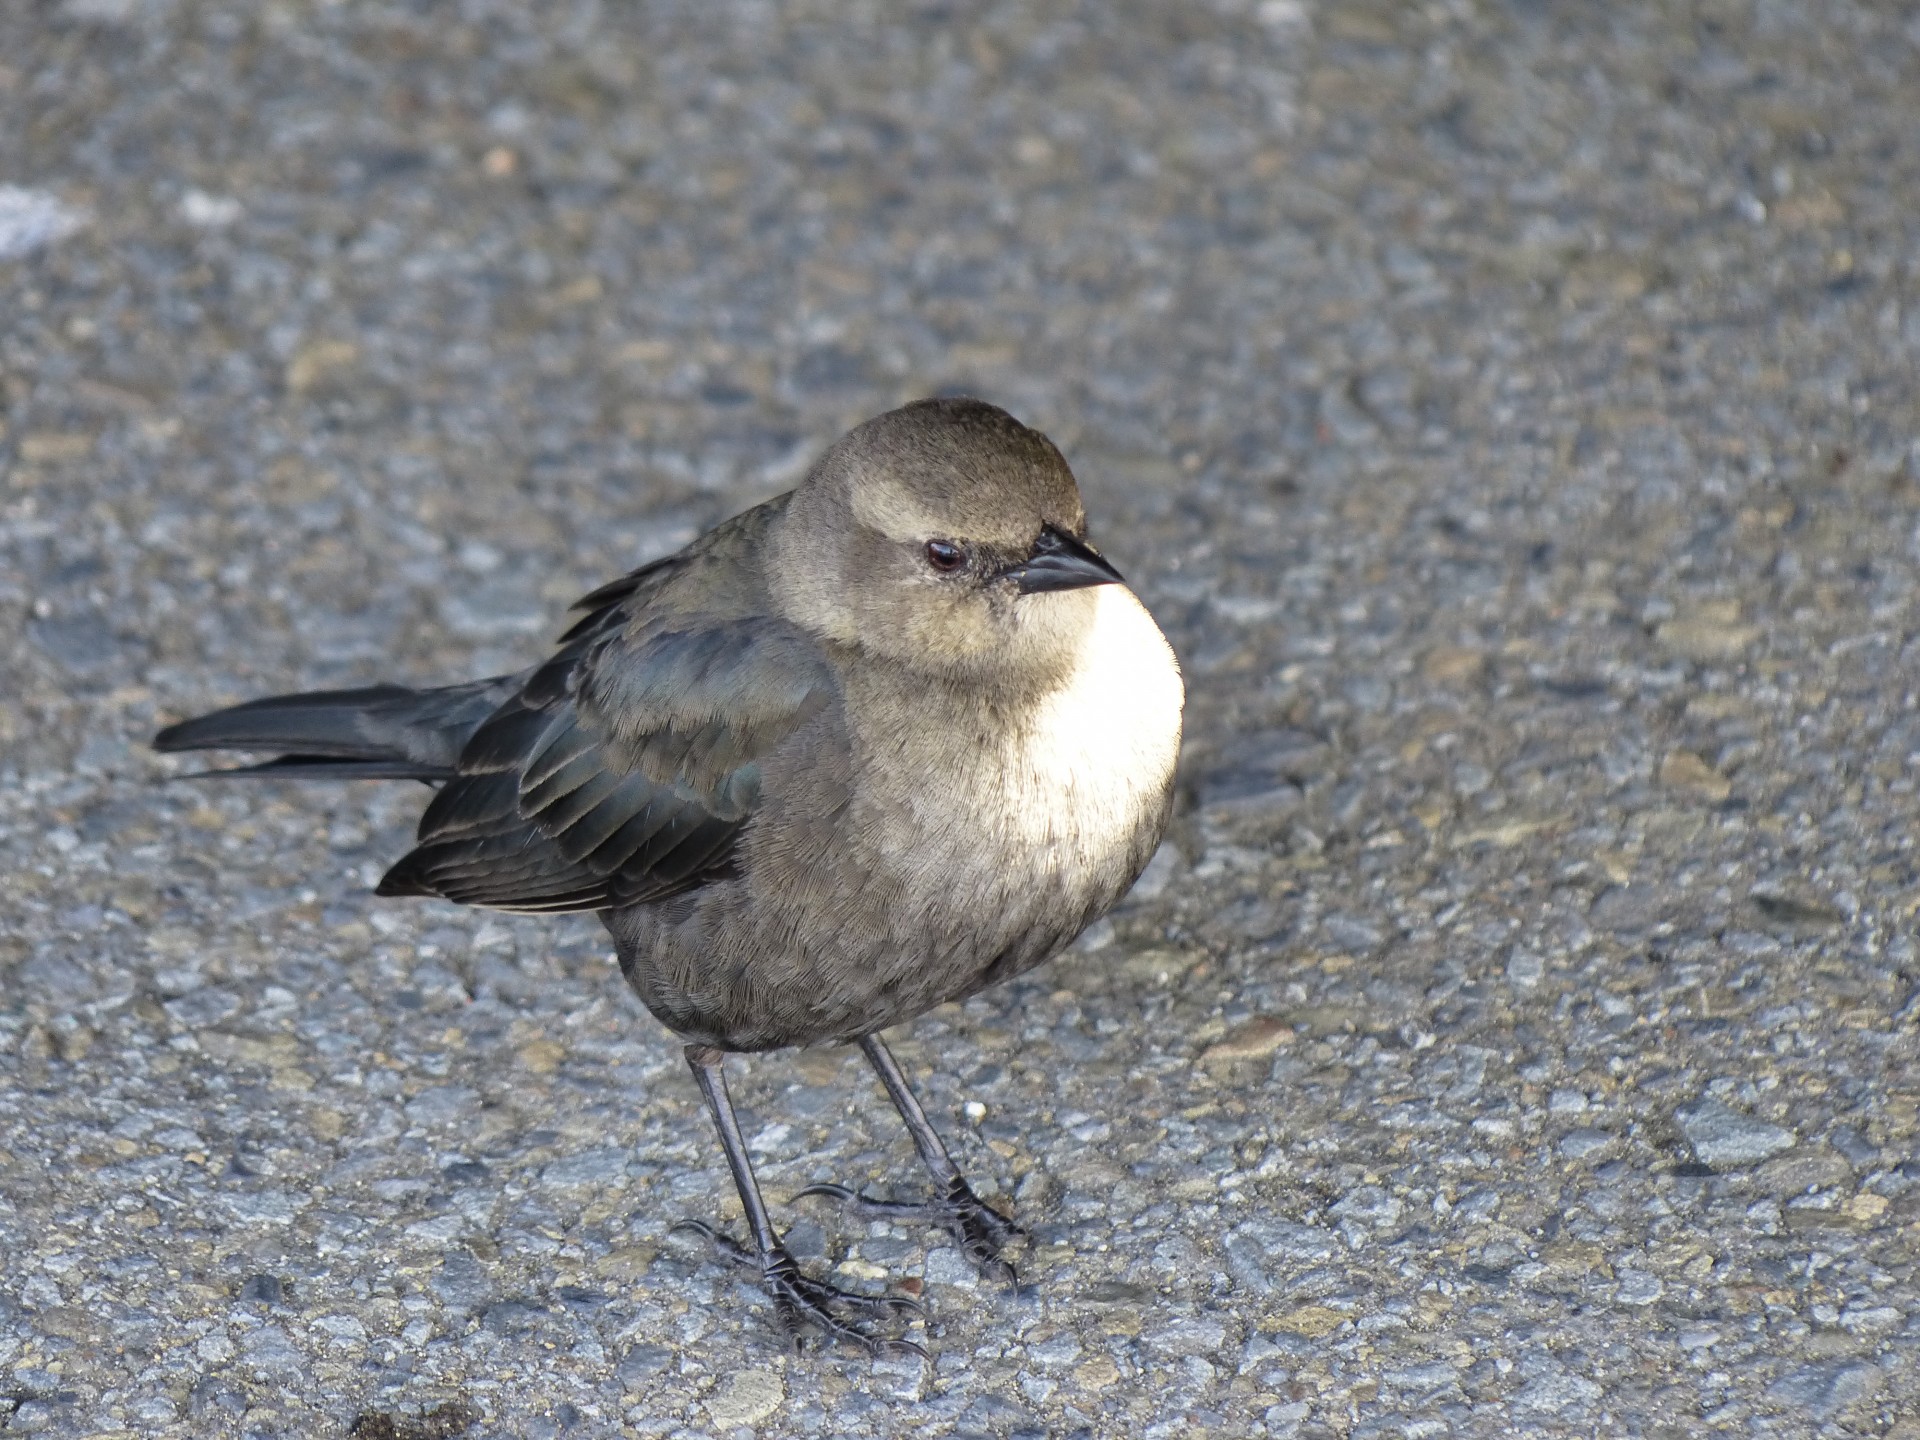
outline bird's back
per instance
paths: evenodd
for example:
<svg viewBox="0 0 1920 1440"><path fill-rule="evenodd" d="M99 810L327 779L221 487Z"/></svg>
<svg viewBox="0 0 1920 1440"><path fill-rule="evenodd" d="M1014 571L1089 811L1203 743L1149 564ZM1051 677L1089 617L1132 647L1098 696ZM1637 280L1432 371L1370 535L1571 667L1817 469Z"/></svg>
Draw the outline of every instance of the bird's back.
<svg viewBox="0 0 1920 1440"><path fill-rule="evenodd" d="M766 539L787 508L791 494L782 494L736 515L697 537L682 549L643 566L591 592L571 607L583 617L561 638L564 646L586 633L625 627L661 614L709 615L719 619L769 614L770 605L765 573Z"/></svg>

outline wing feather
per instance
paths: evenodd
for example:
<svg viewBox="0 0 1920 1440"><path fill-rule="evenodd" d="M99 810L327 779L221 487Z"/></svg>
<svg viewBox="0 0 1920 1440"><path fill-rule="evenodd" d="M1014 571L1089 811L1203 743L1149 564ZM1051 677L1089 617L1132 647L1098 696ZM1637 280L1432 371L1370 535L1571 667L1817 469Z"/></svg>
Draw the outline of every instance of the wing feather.
<svg viewBox="0 0 1920 1440"><path fill-rule="evenodd" d="M423 815L416 847L382 880L382 894L429 894L484 907L539 912L599 909L660 899L733 872L736 843L759 798L760 760L838 697L833 674L813 642L790 624L762 616L675 616L668 622L618 624L620 606L646 598L653 588L638 581L622 591L620 581L582 602L593 608L554 657L473 734L450 779Z"/></svg>

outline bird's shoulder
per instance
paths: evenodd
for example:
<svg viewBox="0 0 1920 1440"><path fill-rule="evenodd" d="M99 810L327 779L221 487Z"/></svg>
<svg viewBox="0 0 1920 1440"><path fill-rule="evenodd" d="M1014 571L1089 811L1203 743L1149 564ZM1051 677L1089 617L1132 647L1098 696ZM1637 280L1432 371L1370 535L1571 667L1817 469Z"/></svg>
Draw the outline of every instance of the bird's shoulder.
<svg viewBox="0 0 1920 1440"><path fill-rule="evenodd" d="M788 735L841 700L841 684L835 668L818 642L787 620L771 615L655 610L637 618L584 654L571 679L569 702L579 724L600 736L610 764L716 801Z"/></svg>

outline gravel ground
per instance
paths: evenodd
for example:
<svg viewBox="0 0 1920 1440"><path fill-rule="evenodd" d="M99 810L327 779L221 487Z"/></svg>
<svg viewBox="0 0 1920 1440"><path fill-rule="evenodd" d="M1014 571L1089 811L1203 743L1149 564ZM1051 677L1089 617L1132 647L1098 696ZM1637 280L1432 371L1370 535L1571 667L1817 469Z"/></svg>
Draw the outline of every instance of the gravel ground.
<svg viewBox="0 0 1920 1440"><path fill-rule="evenodd" d="M1914 840L1920 478L1920 27L1903 4L1021 3L950 5L31 1L0 7L0 865L0 1363L10 1428L62 1436L590 1436L1920 1436L1920 973ZM804 1257L849 1285L921 1277L931 1366L782 1351L763 1303L671 1224L738 1210L677 1048L624 990L597 926L372 901L367 887L408 842L417 787L173 786L141 743L162 720L277 688L482 675L536 657L574 596L791 481L846 424L914 395L962 387L1001 401L1063 442L1106 540L1185 659L1191 734L1175 834L1132 901L1049 969L903 1031L897 1049L971 1170L1036 1230L1018 1296L979 1286L940 1237L786 1201L815 1179L912 1188L912 1156L877 1087L846 1051L756 1057L734 1075L765 1183Z"/></svg>

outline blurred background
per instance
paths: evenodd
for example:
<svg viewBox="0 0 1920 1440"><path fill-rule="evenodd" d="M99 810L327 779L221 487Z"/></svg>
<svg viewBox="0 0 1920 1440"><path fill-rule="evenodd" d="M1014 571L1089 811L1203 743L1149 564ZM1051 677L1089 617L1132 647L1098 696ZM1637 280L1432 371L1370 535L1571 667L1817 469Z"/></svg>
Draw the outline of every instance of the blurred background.
<svg viewBox="0 0 1920 1440"><path fill-rule="evenodd" d="M0 1238L0 1419L55 1435L602 1434L1308 1435L1920 1435L1914 811L1916 495L1920 495L1920 24L1902 3L1314 3L551 4L30 0L0 8ZM754 1060L736 1084L769 1188L808 1260L848 1283L921 1276L934 1304L929 1371L785 1354L751 1295L666 1227L731 1202L673 1045L625 993L594 926L372 904L365 890L405 844L421 796L405 786L167 788L143 741L160 722L268 690L490 674L537 657L574 597L792 483L850 423L937 390L979 393L1055 436L1083 480L1098 537L1161 618L1187 667L1190 735L1176 832L1130 905L1045 972L917 1025L897 1048L987 1181L1036 1229L1031 1295L994 1297L928 1237L783 1206L808 1181L900 1178L907 1154L867 1081L837 1053Z"/></svg>

